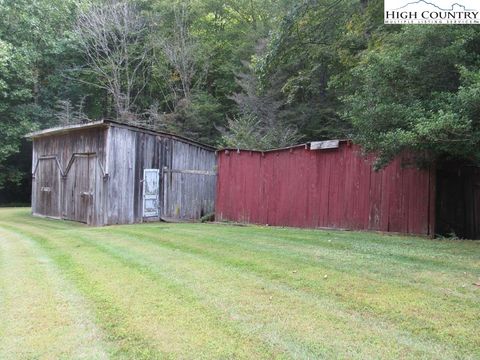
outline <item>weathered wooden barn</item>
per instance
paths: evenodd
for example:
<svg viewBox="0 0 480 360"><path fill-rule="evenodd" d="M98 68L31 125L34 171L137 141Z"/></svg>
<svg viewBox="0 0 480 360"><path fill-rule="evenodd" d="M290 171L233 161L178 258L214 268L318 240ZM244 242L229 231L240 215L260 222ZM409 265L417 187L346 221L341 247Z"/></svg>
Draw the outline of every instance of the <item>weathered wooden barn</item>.
<svg viewBox="0 0 480 360"><path fill-rule="evenodd" d="M370 230L434 236L436 228L436 169L419 169L413 166L406 166L406 159L399 157L383 170L377 172L372 169L372 159L367 159L361 155L359 148L348 141L335 141L309 143L284 149L260 152L256 151L228 149L219 151L216 205L216 219L272 225L321 228L333 228L357 230Z"/></svg>
<svg viewBox="0 0 480 360"><path fill-rule="evenodd" d="M182 220L197 219L214 211L216 172L216 149L185 138L166 133L153 131L112 121L103 120L80 125L67 126L40 131L27 135L33 139L32 184L32 211L34 215L77 221L92 225L124 224L158 220L162 218Z"/></svg>

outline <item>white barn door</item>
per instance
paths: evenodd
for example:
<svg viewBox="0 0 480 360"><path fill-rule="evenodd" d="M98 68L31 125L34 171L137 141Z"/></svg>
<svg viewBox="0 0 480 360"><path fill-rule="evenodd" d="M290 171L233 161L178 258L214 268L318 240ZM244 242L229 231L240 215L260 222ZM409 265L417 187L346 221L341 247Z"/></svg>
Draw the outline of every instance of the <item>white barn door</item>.
<svg viewBox="0 0 480 360"><path fill-rule="evenodd" d="M143 186L143 218L155 217L159 217L159 192L160 188L159 183L159 169L144 169Z"/></svg>

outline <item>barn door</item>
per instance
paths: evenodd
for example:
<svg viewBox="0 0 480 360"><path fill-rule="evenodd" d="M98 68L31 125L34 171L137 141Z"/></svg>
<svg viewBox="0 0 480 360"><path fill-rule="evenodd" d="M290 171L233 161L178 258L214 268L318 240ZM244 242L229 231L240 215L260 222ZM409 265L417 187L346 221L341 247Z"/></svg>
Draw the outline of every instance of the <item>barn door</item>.
<svg viewBox="0 0 480 360"><path fill-rule="evenodd" d="M159 169L144 169L143 192L143 218L159 217Z"/></svg>
<svg viewBox="0 0 480 360"><path fill-rule="evenodd" d="M214 209L216 182L216 173L213 171L189 169L173 169L163 168L163 195L162 220L192 220L199 219L205 215L213 213Z"/></svg>
<svg viewBox="0 0 480 360"><path fill-rule="evenodd" d="M34 193L32 206L33 208L33 213L36 214L51 217L61 217L61 205L60 201L61 197L60 190L60 181L61 175L57 160L55 156L49 156L40 158L34 171Z"/></svg>
<svg viewBox="0 0 480 360"><path fill-rule="evenodd" d="M89 154L75 154L67 171L66 177L65 196L64 218L89 224L92 223L93 216L94 194L96 174L96 160L95 155Z"/></svg>

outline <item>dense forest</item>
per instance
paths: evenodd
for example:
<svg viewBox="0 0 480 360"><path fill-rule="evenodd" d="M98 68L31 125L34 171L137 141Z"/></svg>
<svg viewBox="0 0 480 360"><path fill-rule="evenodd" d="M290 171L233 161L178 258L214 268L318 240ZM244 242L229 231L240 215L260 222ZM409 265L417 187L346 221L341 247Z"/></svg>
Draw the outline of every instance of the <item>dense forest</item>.
<svg viewBox="0 0 480 360"><path fill-rule="evenodd" d="M109 118L184 135L212 145L262 149L289 145L297 142L333 138L352 138L368 152L378 155L377 167L385 165L399 152L410 150L421 164L446 157L479 163L480 156L480 28L470 25L383 25L383 0L128 0L2 0L0 7L0 187L14 187L28 178L29 165L22 137L31 130Z"/></svg>

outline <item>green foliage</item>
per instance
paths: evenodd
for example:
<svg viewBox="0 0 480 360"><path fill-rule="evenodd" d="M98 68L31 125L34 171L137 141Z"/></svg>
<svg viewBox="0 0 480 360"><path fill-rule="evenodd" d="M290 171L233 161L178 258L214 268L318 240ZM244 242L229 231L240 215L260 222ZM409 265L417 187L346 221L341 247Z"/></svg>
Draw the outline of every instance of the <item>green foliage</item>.
<svg viewBox="0 0 480 360"><path fill-rule="evenodd" d="M479 82L478 66L480 62L480 52L470 50L480 39L480 32L473 27L447 27L424 26L420 27L406 27L397 33L371 41L376 44L362 54L357 65L352 68L348 73L338 76L334 85L344 93L345 115L351 122L354 128L354 138L369 152L373 152L379 155L378 166L386 165L397 153L405 150L412 151L424 160L432 160L442 157L451 157L476 161L480 160L480 152L477 150L480 138L480 124L478 120Z"/></svg>
<svg viewBox="0 0 480 360"><path fill-rule="evenodd" d="M218 134L216 127L224 122L224 116L221 110L221 105L217 99L206 91L198 91L193 93L191 99L180 110L180 114L183 121L179 126L171 128L173 131L180 133L204 143L208 144L215 145Z"/></svg>
<svg viewBox="0 0 480 360"><path fill-rule="evenodd" d="M257 71L261 76L263 87L281 89L277 98L284 102L278 117L294 123L307 139L341 137L351 137L367 151L378 155L377 167L383 167L401 151L412 151L420 162L431 161L440 158L466 159L478 163L480 158L478 143L480 137L478 104L479 32L475 27L461 26L383 26L383 2L378 0L361 1L307 0L295 5L272 36L267 52L257 63Z"/></svg>
<svg viewBox="0 0 480 360"><path fill-rule="evenodd" d="M252 115L244 115L228 120L227 131L222 137L222 145L227 148L250 149L263 149L263 140L259 131L260 123L256 117Z"/></svg>
<svg viewBox="0 0 480 360"><path fill-rule="evenodd" d="M30 101L32 97L30 89L32 78L28 60L25 55L18 51L10 44L4 41L0 40L0 119L0 137L2 140L0 142L0 189L7 182L19 183L21 174L17 168L5 164L7 159L19 150L20 140L25 133L32 128L30 117L32 108L23 105Z"/></svg>
<svg viewBox="0 0 480 360"><path fill-rule="evenodd" d="M257 118L255 114L246 113L234 118L228 120L226 131L224 131L220 145L227 148L264 150L285 147L297 143L300 139L296 129L289 127L282 123L278 122L269 126Z"/></svg>
<svg viewBox="0 0 480 360"><path fill-rule="evenodd" d="M52 112L56 99L56 93L61 89L51 85L60 76L58 59L64 58L61 54L65 51L63 37L70 20L73 1L21 1L1 1L0 6L0 137L0 174L0 188L7 182L18 183L25 174L20 170L21 166L12 165L6 161L13 155L18 152L21 138L28 132L36 128L54 123ZM67 86L64 78L61 86Z"/></svg>
<svg viewBox="0 0 480 360"><path fill-rule="evenodd" d="M383 0L177 0L133 0L148 26L132 47L136 49L149 48L148 58L142 60L141 72L148 78L146 85L142 74L129 88L139 95L131 100L127 115L134 111L138 123L184 135L212 145L263 148L289 145L293 142L351 137L369 152L379 155L378 167L384 166L400 151L414 151L422 162L445 157L479 162L480 114L480 32L473 26L417 26L383 25ZM18 151L21 137L30 130L75 121L116 116L112 92L101 86L99 77L85 70L88 65L79 45L82 40L74 29L80 12L99 2L68 0L5 0L0 2L0 169L0 187L7 181L18 182L21 171L12 162L12 155ZM125 80L119 80L120 88L125 88Z"/></svg>
<svg viewBox="0 0 480 360"><path fill-rule="evenodd" d="M332 138L342 138L348 135L350 127L339 114L340 103L335 91L329 88L329 83L332 76L344 71L343 59L351 47L358 48L358 44L353 41L348 42L343 37L350 20L357 9L356 2L332 0L307 0L296 4L284 19L278 29L272 36L265 55L257 63L257 70L260 75L263 86L267 88L276 88L278 98L284 104L279 115L286 123L295 124L307 140L316 140Z"/></svg>

